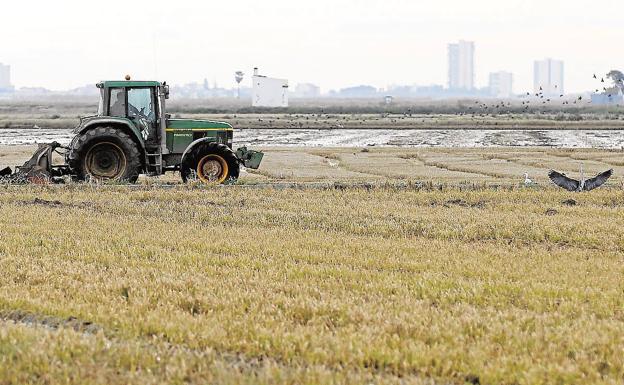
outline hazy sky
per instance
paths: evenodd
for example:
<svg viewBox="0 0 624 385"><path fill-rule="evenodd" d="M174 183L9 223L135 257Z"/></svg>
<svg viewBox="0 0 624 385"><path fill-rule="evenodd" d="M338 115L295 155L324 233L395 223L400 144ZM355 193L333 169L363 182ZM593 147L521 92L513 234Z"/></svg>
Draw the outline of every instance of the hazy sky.
<svg viewBox="0 0 624 385"><path fill-rule="evenodd" d="M18 87L39 85L54 89L66 89L93 83L102 79L121 78L128 72L136 79L155 78L177 84L208 79L226 87L234 86L233 71L240 69L249 74L256 65L264 75L288 78L292 86L299 82L314 82L324 90L367 83L381 88L391 84L447 84L447 43L462 39L476 42L476 82L479 87L486 85L489 71L507 70L515 74L515 92L532 88L533 60L548 57L565 60L566 91L574 92L596 88L592 73L603 74L614 68L624 68L624 5L622 0L347 0L240 0L210 1L108 0L95 2L86 0L21 1L3 0L0 27L0 62L12 65L13 83Z"/></svg>

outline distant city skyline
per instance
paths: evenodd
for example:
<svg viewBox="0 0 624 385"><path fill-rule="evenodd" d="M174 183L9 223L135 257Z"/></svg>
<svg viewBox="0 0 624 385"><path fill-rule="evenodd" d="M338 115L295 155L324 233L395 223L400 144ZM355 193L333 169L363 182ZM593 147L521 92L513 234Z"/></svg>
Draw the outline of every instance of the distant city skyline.
<svg viewBox="0 0 624 385"><path fill-rule="evenodd" d="M506 71L490 72L488 79L488 85L479 90L475 86L475 42L460 40L459 42L448 44L448 74L447 93L435 88L431 89L433 95L450 97L465 96L477 96L485 90L489 96L508 98L514 96L513 83L513 74ZM558 92L564 93L563 62L551 59L534 62L534 92L542 92L547 95L553 95ZM378 92L392 91L393 86L382 87L377 90L364 83L354 86L334 90L321 94L320 87L313 83L298 83L291 95L295 97L313 98L324 95L335 96L342 94L349 95L372 95ZM205 77L202 85L196 82L188 83L184 85L176 85L181 94L194 97L201 95L205 97L218 97L231 96L230 88L219 88L215 80L211 88L209 80ZM13 90L10 80L10 66L0 63L0 92ZM421 94L425 97L427 94L420 91L407 91L407 94ZM418 85L404 85L398 87L418 87ZM36 90L27 90L27 92L36 92ZM255 88L255 81L250 88ZM79 91L83 93L90 93L87 91ZM243 76L236 80L243 80ZM420 87L422 91L427 87ZM253 68L255 73L258 68ZM242 74L242 70L236 72ZM241 88L237 84L237 89Z"/></svg>
<svg viewBox="0 0 624 385"><path fill-rule="evenodd" d="M513 73L516 92L533 89L533 60L546 57L555 57L566 62L566 90L573 93L593 89L592 73L604 74L624 64L624 50L619 49L624 36L619 11L622 2L611 0L595 0L591 3L567 0L494 0L420 2L403 0L325 0L292 2L287 0L209 2L145 0L126 1L110 0L95 12L91 3L77 0L60 0L53 2L24 0L3 2L3 21L0 25L0 34L3 38L0 62L11 65L13 85L17 87L40 86L55 90L76 88L102 79L121 78L128 73L135 79L159 79L174 84L184 84L206 77L228 87L235 86L232 71L241 70L248 73L257 65L269 75L304 83L315 83L325 92L364 83L380 88L393 84L447 85L447 43L462 39L477 42L475 88L486 87L490 71L501 69Z"/></svg>
<svg viewBox="0 0 624 385"><path fill-rule="evenodd" d="M325 96L334 97L378 97L380 93L390 96L447 98L466 97L486 97L509 98L515 96L524 96L526 91L514 92L514 74L507 71L489 72L487 86L475 87L475 42L463 40L457 42L447 44L448 76L447 89L440 85L425 86L414 84L391 85L377 88L369 85L364 78L359 84L328 91L321 93L320 87L314 83L304 82L292 82L297 85L289 95L296 98L312 98ZM547 58L534 61L533 70L533 92L547 96L565 95L564 63L560 60ZM203 82L192 82L184 84L171 84L180 96L193 98L204 97L225 97L240 96L240 87L218 87L215 79L211 88L208 78L204 78ZM11 82L11 66L0 63L0 96L8 97L15 89ZM42 87L24 87L18 89L16 95L23 96L50 95L60 91L51 91ZM96 91L85 85L80 87L62 91L77 95L97 95ZM243 95L248 96L257 95L255 80L250 87L243 86ZM605 90L605 102L609 103L616 99ZM244 76L242 71L236 71L235 81L242 80ZM287 89L280 98L286 101L280 103L286 105L289 94ZM274 79L288 89L288 80ZM585 90L581 92L594 92L591 90ZM597 103L603 99L595 98ZM622 94L618 91L612 94ZM256 67L254 73L258 72Z"/></svg>

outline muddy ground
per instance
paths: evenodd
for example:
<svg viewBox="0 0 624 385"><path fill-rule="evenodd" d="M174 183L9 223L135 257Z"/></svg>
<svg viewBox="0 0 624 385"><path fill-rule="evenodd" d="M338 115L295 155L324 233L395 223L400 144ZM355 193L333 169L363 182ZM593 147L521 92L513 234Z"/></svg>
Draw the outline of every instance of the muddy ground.
<svg viewBox="0 0 624 385"><path fill-rule="evenodd" d="M288 146L323 147L356 147L375 146L408 147L538 147L587 148L618 149L624 148L624 131L620 130L452 130L432 130L410 129L397 130L387 129L372 130L366 129L236 129L234 136L236 145L271 147ZM0 145L24 145L56 141L63 144L69 143L73 135L70 129L0 129Z"/></svg>

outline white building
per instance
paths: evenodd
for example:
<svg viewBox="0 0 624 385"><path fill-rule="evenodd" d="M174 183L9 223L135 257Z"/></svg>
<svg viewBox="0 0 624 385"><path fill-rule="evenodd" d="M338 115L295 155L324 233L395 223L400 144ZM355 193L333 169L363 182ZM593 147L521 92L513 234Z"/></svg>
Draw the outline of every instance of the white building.
<svg viewBox="0 0 624 385"><path fill-rule="evenodd" d="M513 74L508 72L502 71L498 71L500 72L490 73L489 78L489 89L492 96L499 98L510 98L513 94Z"/></svg>
<svg viewBox="0 0 624 385"><path fill-rule="evenodd" d="M264 76L258 74L258 69L254 67L254 74L252 77L252 106L257 107L288 107L288 81L284 79L271 78Z"/></svg>
<svg viewBox="0 0 624 385"><path fill-rule="evenodd" d="M552 96L564 94L564 65L563 61L555 60L548 58L541 61L535 61L534 66L534 89L535 93L543 92L544 95Z"/></svg>
<svg viewBox="0 0 624 385"><path fill-rule="evenodd" d="M452 90L461 90L470 91L474 90L475 78L474 52L475 50L474 42L464 41L459 41L457 44L448 44L449 76L448 87Z"/></svg>
<svg viewBox="0 0 624 385"><path fill-rule="evenodd" d="M12 89L10 75L10 67L11 66L0 63L0 90L5 90Z"/></svg>
<svg viewBox="0 0 624 385"><path fill-rule="evenodd" d="M296 97L305 98L315 98L320 96L320 87L310 83L298 83L295 89L295 93Z"/></svg>

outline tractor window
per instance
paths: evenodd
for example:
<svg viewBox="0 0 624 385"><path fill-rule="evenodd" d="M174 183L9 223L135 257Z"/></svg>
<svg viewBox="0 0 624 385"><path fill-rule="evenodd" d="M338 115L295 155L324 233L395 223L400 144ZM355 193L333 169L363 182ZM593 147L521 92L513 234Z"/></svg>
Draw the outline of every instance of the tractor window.
<svg viewBox="0 0 624 385"><path fill-rule="evenodd" d="M99 116L103 116L105 112L104 109L104 90L101 89L100 92L100 99L99 101L97 115Z"/></svg>
<svg viewBox="0 0 624 385"><path fill-rule="evenodd" d="M109 115L117 117L126 117L126 111L125 92L123 88L114 88L110 90L110 106Z"/></svg>
<svg viewBox="0 0 624 385"><path fill-rule="evenodd" d="M142 118L151 123L155 123L156 117L154 103L153 93L151 88L132 88L128 90L128 116L131 118Z"/></svg>

